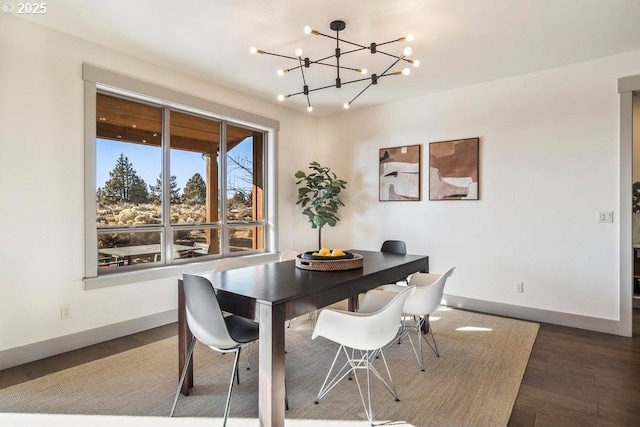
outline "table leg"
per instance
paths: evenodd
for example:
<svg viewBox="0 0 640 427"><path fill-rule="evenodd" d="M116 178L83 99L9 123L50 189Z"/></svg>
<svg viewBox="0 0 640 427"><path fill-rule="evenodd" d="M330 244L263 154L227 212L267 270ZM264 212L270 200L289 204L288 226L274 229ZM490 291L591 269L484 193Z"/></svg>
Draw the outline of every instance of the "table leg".
<svg viewBox="0 0 640 427"><path fill-rule="evenodd" d="M283 427L285 416L285 365L284 361L285 351L285 318L283 306L273 306L269 304L258 302L260 330L259 342L259 427Z"/></svg>
<svg viewBox="0 0 640 427"><path fill-rule="evenodd" d="M356 295L348 298L348 310L352 312L353 312L357 311L359 304L359 297L360 296Z"/></svg>
<svg viewBox="0 0 640 427"><path fill-rule="evenodd" d="M192 334L186 322L186 315L183 280L178 280L178 336L179 340L178 351L178 358L179 362L178 367L178 378L180 378L192 338ZM193 386L193 357L192 357L189 368L182 387L181 392L184 396L189 396L189 391Z"/></svg>

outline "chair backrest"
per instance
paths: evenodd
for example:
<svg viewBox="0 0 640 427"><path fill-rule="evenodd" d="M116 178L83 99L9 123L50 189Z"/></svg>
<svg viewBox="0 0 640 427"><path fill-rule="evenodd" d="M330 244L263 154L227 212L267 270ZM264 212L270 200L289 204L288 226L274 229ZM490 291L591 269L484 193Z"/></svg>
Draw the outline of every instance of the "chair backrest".
<svg viewBox="0 0 640 427"><path fill-rule="evenodd" d="M425 273L416 273L411 276L409 284L414 286L414 290L405 304L404 313L412 315L427 315L436 310L441 303L445 283L449 276L453 274L455 267L451 267L433 282L433 274Z"/></svg>
<svg viewBox="0 0 640 427"><path fill-rule="evenodd" d="M246 263L237 258L224 258L219 260L214 267L214 272L225 271L240 268L247 267Z"/></svg>
<svg viewBox="0 0 640 427"><path fill-rule="evenodd" d="M234 340L230 336L220 307L213 286L209 280L201 276L183 274L183 284L185 299L186 318L189 328L193 334L199 341L208 346L213 347L219 350L227 350L235 347L239 344Z"/></svg>
<svg viewBox="0 0 640 427"><path fill-rule="evenodd" d="M331 309L321 312L311 337L323 336L351 348L364 351L375 350L381 348L393 340L397 333L399 327L404 305L413 289L412 285L393 296L386 305L374 312L366 313L351 313L346 320L344 317L332 319Z"/></svg>
<svg viewBox="0 0 640 427"><path fill-rule="evenodd" d="M365 330L356 331L356 342L349 347L365 350L372 350L383 347L388 343L392 341L397 334L404 307L407 299L413 290L413 286L408 286L407 289L400 292L383 307L379 310L368 315L370 318Z"/></svg>
<svg viewBox="0 0 640 427"><path fill-rule="evenodd" d="M296 258L299 253L297 251L293 250L284 250L282 251L281 251L279 260L282 261L292 260Z"/></svg>
<svg viewBox="0 0 640 427"><path fill-rule="evenodd" d="M380 252L384 252L404 255L407 253L406 246L406 242L399 240L387 240L383 242Z"/></svg>

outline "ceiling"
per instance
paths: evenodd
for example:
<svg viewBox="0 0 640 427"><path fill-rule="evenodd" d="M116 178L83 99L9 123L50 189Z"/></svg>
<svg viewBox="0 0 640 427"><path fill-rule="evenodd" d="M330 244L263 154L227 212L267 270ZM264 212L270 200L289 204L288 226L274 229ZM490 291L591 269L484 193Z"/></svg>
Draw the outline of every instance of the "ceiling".
<svg viewBox="0 0 640 427"><path fill-rule="evenodd" d="M313 113L306 113L306 98L301 95L278 102L275 96L302 91L302 80L299 70L277 77L276 70L297 65L292 60L248 53L251 46L289 56L300 46L311 60L332 55L336 41L302 33L305 24L325 34L336 35L329 28L330 22L337 19L347 22L341 38L364 45L389 41L411 33L416 37L412 43L396 43L385 46L385 51L399 56L407 44L414 50L411 57L420 60L420 67L411 69L411 75L387 77L363 93L352 105L351 110L527 73L640 49L640 0L287 0L119 0L97 1L57 0L48 4L46 15L21 16L29 20L183 73L315 116L345 113L342 105L363 90L368 82L356 83L310 93ZM382 73L394 60L383 55L360 52L343 56L342 65L368 68L370 73ZM334 84L335 68L313 66L304 73L310 88ZM342 71L343 81L363 77Z"/></svg>

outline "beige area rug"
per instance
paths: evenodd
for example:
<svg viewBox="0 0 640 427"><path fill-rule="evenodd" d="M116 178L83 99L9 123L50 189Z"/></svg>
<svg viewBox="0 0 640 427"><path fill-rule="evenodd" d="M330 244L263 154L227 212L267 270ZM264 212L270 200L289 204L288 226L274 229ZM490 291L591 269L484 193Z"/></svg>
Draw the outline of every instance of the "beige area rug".
<svg viewBox="0 0 640 427"><path fill-rule="evenodd" d="M409 342L394 345L385 352L401 402L396 402L377 379L372 382L375 419L391 425L430 426L506 426L518 391L539 326L533 323L484 315L443 307L431 317L441 356L437 358L429 348L425 347L426 372L421 372ZM0 390L0 413L89 414L164 417L169 414L178 380L177 353L177 336ZM290 409L286 412L287 425L303 425L298 420L309 420L309 425L317 425L318 420L337 420L336 425L367 425L355 381L343 381L316 405L314 400L338 346L322 338L311 340L311 325L308 320L298 318L287 332L286 374ZM195 385L189 397L181 396L176 412L176 417L194 417L221 418L233 359L233 355L222 355L198 344L195 356ZM241 369L241 384L234 388L230 416L236 419L231 425L258 425L246 420L257 418L257 351L255 351L252 371Z"/></svg>

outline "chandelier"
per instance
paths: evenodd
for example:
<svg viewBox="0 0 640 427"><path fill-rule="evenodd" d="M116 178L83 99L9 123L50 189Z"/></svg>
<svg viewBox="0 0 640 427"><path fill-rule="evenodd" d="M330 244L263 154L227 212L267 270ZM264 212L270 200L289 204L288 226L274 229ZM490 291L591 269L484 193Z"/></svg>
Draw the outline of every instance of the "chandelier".
<svg viewBox="0 0 640 427"><path fill-rule="evenodd" d="M309 93L326 89L335 88L339 89L345 85L364 82L369 82L358 94L349 101L343 104L344 109L348 109L352 103L370 87L378 84L379 80L385 76L410 75L410 69L407 67L401 70L391 70L398 64L402 65L411 64L415 67L419 67L419 61L408 58L412 53L411 47L405 47L400 55L392 54L379 48L398 42L410 42L414 39L412 34L382 43L360 44L340 38L340 32L346 28L345 22L341 20L335 20L330 23L330 29L335 32L335 36L322 33L306 25L303 30L306 35L316 35L335 40L335 49L333 54L315 60L305 57L302 48L297 48L294 52L295 56L289 56L270 52L254 47L249 48L252 54L261 54L270 55L295 61L297 65L290 68L280 69L276 72L280 76L299 70L302 83L302 90L285 95L278 95L278 100L283 101L294 96L305 95L307 103L307 111L313 111ZM341 77L341 72L358 73L366 76L368 72L366 68L355 68L343 65L341 61L344 56L358 52L367 52L371 54L382 55L391 58L391 64L381 73L375 73L368 76L345 81ZM305 74L305 70L313 66L332 66L336 71L335 84L309 88ZM348 50L344 50L341 46L346 46Z"/></svg>

